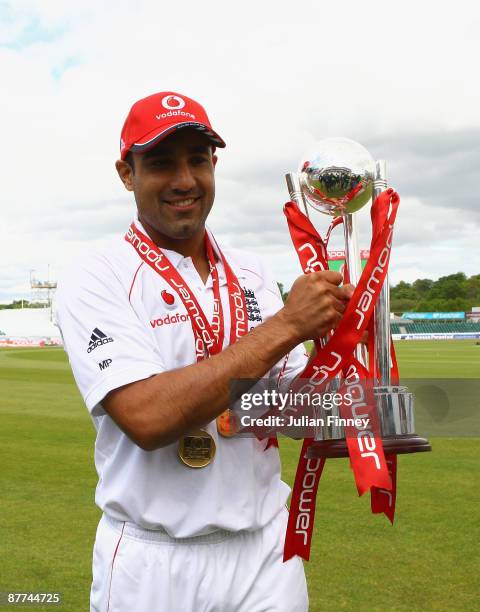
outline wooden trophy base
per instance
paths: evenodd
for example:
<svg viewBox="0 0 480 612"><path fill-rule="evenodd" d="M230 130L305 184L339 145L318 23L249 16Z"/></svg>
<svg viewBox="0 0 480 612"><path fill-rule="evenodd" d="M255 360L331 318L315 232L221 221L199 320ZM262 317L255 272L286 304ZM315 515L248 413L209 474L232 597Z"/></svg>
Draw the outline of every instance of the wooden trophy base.
<svg viewBox="0 0 480 612"><path fill-rule="evenodd" d="M382 438L383 449L385 455L395 454L405 454L431 451L431 447L427 439L422 438L415 434L408 434ZM349 456L347 444L345 438L336 440L316 441L307 449L307 458L340 458Z"/></svg>

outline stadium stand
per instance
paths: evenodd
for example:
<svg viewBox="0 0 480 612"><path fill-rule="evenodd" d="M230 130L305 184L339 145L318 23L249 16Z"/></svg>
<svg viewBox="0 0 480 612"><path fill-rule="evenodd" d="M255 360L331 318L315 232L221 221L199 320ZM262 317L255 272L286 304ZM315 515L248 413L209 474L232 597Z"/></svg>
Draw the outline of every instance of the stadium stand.
<svg viewBox="0 0 480 612"><path fill-rule="evenodd" d="M58 328L51 322L51 313L50 308L25 308L23 309L0 309L0 345L21 345L58 344L62 342ZM395 317L395 321L391 321L391 330L393 335L398 338L410 335L424 335L429 337L433 334L453 336L459 334L477 334L480 338L480 322L466 321L449 321L433 320L414 321Z"/></svg>
<svg viewBox="0 0 480 612"><path fill-rule="evenodd" d="M26 308L22 309L0 309L0 344L5 345L34 345L55 343L56 344L60 342L60 334L58 329L51 320L51 313L49 308Z"/></svg>
<svg viewBox="0 0 480 612"><path fill-rule="evenodd" d="M393 334L412 333L425 333L427 334L438 333L442 334L447 333L451 333L455 334L460 333L465 333L480 332L480 323L469 322L465 321L450 322L446 321L414 321L416 322L400 323L391 323L391 329Z"/></svg>

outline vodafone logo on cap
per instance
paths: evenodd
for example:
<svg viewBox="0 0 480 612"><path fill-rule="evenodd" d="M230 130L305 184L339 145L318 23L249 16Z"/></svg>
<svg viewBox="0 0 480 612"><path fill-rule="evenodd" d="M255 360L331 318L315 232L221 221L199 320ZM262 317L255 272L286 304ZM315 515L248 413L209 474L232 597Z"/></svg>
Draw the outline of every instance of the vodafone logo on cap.
<svg viewBox="0 0 480 612"><path fill-rule="evenodd" d="M185 105L185 101L178 96L174 95L170 95L163 98L161 102L163 107L169 110L177 110L182 109Z"/></svg>

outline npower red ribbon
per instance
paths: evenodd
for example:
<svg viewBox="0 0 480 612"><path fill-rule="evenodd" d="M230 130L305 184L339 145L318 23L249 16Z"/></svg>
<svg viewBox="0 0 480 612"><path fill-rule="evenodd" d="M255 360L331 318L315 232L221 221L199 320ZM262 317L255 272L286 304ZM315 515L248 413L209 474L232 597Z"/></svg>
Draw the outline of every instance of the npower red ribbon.
<svg viewBox="0 0 480 612"><path fill-rule="evenodd" d="M339 373L343 373L343 386L340 392L355 391L353 405L347 406L345 402L341 408L342 418L368 418L368 428L347 428L346 435L351 464L359 494L371 490L373 512L384 512L392 522L395 506L396 458L384 456L372 389L369 394L369 385L374 379L377 368L370 349L369 370L354 358L354 349L360 341L365 330L369 329L369 346L373 349L374 331L372 315L387 274L392 242L394 223L400 199L394 189L387 189L378 196L372 207L372 238L369 258L355 291L338 326L324 347L315 341L317 352L293 386L295 393L322 393L330 380ZM324 464L324 459L307 459L307 450L314 440L306 439L302 447L293 490L284 551L284 562L295 555L309 559L315 512L316 493ZM324 242L307 217L300 211L295 203L289 201L284 208L293 242L305 273L328 269L327 245L330 232L342 220L335 220L330 227ZM393 375L398 378L394 353L392 353L394 366Z"/></svg>

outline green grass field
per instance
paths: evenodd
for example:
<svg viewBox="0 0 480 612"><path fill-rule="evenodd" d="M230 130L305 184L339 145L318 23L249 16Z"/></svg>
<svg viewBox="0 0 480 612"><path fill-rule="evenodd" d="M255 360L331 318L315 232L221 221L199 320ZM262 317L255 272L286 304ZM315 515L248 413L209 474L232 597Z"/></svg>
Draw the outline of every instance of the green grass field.
<svg viewBox="0 0 480 612"><path fill-rule="evenodd" d="M396 521L393 528L384 517L370 515L368 495L358 499L347 460L336 459L327 463L319 489L314 540L311 561L306 566L312 612L327 610L480 610L478 583L479 513L478 477L480 438L464 436L455 438L441 437L431 439L433 452L399 457L399 480ZM96 476L93 463L94 429L74 382L62 349L5 349L0 351L0 462L1 493L0 502L0 591L57 591L63 594L62 610L81 612L88 610L92 546L96 527L100 514L94 503ZM396 343L401 373L408 378L480 378L480 348L472 341ZM292 484L300 447L298 442L282 438L281 447L285 479Z"/></svg>

